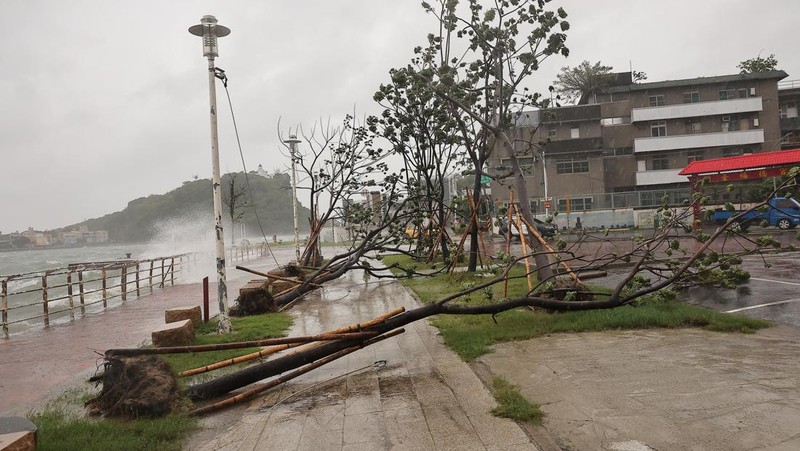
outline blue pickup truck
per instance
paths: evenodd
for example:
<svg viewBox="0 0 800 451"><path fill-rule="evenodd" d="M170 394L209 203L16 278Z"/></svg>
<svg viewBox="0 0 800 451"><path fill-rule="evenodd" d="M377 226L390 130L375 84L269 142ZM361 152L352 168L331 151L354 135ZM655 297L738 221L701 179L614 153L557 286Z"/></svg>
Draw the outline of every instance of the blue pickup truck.
<svg viewBox="0 0 800 451"><path fill-rule="evenodd" d="M770 200L765 211L754 210L735 220L731 225L731 229L745 231L750 225L758 225L766 221L769 226L777 227L783 230L793 228L800 224L800 203L796 200L792 198L787 198L777 197ZM724 224L729 220L742 212L740 211L715 210L711 217L712 222L719 224Z"/></svg>

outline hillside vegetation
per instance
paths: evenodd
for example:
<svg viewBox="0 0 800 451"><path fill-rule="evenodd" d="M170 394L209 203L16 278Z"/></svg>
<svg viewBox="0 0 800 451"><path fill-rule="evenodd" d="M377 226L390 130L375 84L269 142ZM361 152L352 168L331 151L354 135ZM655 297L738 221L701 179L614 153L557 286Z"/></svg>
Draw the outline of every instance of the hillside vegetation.
<svg viewBox="0 0 800 451"><path fill-rule="evenodd" d="M186 182L180 187L164 194L156 194L130 201L124 210L69 226L64 229L73 229L85 224L91 230L108 230L110 240L117 242L144 242L153 238L162 224L168 224L171 220L188 221L208 221L213 228L213 207L211 179L199 179ZM287 174L279 173L264 177L252 172L248 174L252 196L246 189L244 174L240 172L235 176L236 191L243 190L244 194L237 202L236 214L243 214L237 222L246 224L249 236L260 234L253 206L254 205L263 228L268 237L274 234L289 234L293 228L290 178ZM223 217L226 227L230 227L230 218L226 202L230 197L230 178L233 174L224 174L221 182L223 197ZM298 205L298 217L301 230L308 230L309 209ZM230 238L230 230L226 229L226 239Z"/></svg>

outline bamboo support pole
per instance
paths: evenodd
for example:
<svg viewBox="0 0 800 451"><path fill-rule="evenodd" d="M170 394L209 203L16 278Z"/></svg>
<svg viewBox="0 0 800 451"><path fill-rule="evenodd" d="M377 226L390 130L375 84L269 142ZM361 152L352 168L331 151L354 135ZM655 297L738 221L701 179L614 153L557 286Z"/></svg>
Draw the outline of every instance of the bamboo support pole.
<svg viewBox="0 0 800 451"><path fill-rule="evenodd" d="M205 366L183 371L178 375L184 377L207 372L235 364L244 362L267 356L288 349L303 345L305 343L294 343L290 344L275 346L252 353L210 364ZM323 335L345 334L363 330L381 323L392 317L403 313L406 309L401 307L386 313L367 322L348 326L323 332ZM314 343L311 345L316 345L319 343Z"/></svg>
<svg viewBox="0 0 800 451"><path fill-rule="evenodd" d="M293 279L262 272L254 270L238 265L234 267L240 270L264 277L286 282L293 283L298 285L302 283L306 283L314 286L321 287L322 285L310 282L306 282L301 280Z"/></svg>
<svg viewBox="0 0 800 451"><path fill-rule="evenodd" d="M395 336L405 332L405 329L396 329L385 334L367 340L359 344L334 353L272 380L267 383L223 400L219 402L202 407L189 412L189 416L197 416L218 410L254 396L306 373L338 359L365 347Z"/></svg>
<svg viewBox="0 0 800 451"><path fill-rule="evenodd" d="M568 273L575 283L580 283L576 273L564 262L559 259L559 265ZM538 240L542 246L552 254L556 255L557 253L537 231L534 235ZM526 218L522 218L523 221L530 230L533 226L524 219Z"/></svg>
<svg viewBox="0 0 800 451"><path fill-rule="evenodd" d="M507 258L510 258L510 254L511 238L510 230L512 219L511 215L514 196L514 192L509 190L509 207L507 210L507 220L506 224L508 229L505 235L506 253ZM505 277L504 282L504 298L508 298L508 285L509 281L508 277Z"/></svg>
<svg viewBox="0 0 800 451"><path fill-rule="evenodd" d="M520 234L521 240L522 251L525 256L526 277L529 291L533 289L531 277L530 261L528 255L527 248L526 244L528 239L527 234L523 231L521 218L518 210L515 206L514 208L517 220L514 224L517 228Z"/></svg>
<svg viewBox="0 0 800 451"><path fill-rule="evenodd" d="M324 334L313 336L291 337L286 337L240 342L223 343L204 345L196 345L153 348L130 348L110 349L105 352L106 357L119 356L130 356L164 354L172 354L202 352L237 349L247 348L259 346L266 346L286 344L301 343L300 344L319 341L348 340L352 339L371 338L377 334L373 332L357 332L345 334Z"/></svg>

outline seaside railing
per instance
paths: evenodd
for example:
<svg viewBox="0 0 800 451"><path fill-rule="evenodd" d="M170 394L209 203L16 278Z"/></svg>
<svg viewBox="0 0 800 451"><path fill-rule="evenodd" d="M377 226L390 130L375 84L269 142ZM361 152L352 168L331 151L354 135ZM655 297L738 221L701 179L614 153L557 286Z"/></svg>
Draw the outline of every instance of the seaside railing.
<svg viewBox="0 0 800 451"><path fill-rule="evenodd" d="M10 275L0 275L0 317L3 338L9 338L12 328L22 329L22 324L31 327L38 325L49 326L52 321L65 319L74 320L76 315L85 316L88 312L105 309L114 303L123 303L133 298L152 293L155 289L174 284L184 265L190 261L188 253L142 260L124 260L100 262L75 263L60 268Z"/></svg>
<svg viewBox="0 0 800 451"><path fill-rule="evenodd" d="M242 244L237 244L229 248L227 257L229 262L244 262L253 259L261 258L269 256L270 251L269 246L266 242L252 243L246 242Z"/></svg>

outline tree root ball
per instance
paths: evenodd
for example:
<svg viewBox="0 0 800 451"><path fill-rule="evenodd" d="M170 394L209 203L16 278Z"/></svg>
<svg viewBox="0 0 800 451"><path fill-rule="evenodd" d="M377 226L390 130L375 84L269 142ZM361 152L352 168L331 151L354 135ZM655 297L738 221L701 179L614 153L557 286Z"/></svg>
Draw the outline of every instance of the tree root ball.
<svg viewBox="0 0 800 451"><path fill-rule="evenodd" d="M155 356L138 356L136 357L111 357L106 360L104 373L101 378L103 388L99 395L85 404L87 408L97 411L108 417L122 418L126 419L160 417L172 412L179 406L180 394L177 379L170 365L165 361Z"/></svg>
<svg viewBox="0 0 800 451"><path fill-rule="evenodd" d="M229 312L231 316L237 317L255 315L278 311L274 299L266 289L253 289L243 293L237 298L234 306L230 308Z"/></svg>

